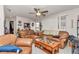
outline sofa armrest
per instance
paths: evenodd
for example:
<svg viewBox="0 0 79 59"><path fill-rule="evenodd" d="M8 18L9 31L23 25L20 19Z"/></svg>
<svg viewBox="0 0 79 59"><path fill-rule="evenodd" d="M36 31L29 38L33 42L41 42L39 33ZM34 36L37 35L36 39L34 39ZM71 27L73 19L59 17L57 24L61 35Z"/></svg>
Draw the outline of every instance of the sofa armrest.
<svg viewBox="0 0 79 59"><path fill-rule="evenodd" d="M16 46L21 46L19 47L24 46L22 47L27 46L32 46L32 39L28 38L18 38L16 42Z"/></svg>
<svg viewBox="0 0 79 59"><path fill-rule="evenodd" d="M69 40L69 47L72 48L73 46L71 42Z"/></svg>

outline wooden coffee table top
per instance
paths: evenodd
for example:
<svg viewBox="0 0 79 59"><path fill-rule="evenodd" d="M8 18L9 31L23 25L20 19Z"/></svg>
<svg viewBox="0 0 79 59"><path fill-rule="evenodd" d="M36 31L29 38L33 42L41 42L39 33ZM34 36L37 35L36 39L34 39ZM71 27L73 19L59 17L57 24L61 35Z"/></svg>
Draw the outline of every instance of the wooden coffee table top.
<svg viewBox="0 0 79 59"><path fill-rule="evenodd" d="M54 48L59 45L60 45L60 42L58 42L54 41L53 43L49 43L42 41L38 39L39 40L35 40L36 42L37 43L48 46L49 47Z"/></svg>

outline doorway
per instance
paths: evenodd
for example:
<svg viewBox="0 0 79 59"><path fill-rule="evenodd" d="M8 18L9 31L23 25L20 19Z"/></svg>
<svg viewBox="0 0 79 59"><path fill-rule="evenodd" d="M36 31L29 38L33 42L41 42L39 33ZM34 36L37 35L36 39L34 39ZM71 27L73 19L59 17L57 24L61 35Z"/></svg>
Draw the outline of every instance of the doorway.
<svg viewBox="0 0 79 59"><path fill-rule="evenodd" d="M10 34L14 34L14 21L10 21L9 24L9 28Z"/></svg>

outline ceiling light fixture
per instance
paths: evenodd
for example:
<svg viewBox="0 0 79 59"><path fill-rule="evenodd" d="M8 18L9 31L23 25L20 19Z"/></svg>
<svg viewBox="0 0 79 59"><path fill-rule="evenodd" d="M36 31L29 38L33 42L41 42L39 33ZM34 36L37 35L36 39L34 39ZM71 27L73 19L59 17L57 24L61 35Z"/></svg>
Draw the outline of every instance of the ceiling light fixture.
<svg viewBox="0 0 79 59"><path fill-rule="evenodd" d="M38 16L42 15L41 14L38 10L38 13L35 14Z"/></svg>

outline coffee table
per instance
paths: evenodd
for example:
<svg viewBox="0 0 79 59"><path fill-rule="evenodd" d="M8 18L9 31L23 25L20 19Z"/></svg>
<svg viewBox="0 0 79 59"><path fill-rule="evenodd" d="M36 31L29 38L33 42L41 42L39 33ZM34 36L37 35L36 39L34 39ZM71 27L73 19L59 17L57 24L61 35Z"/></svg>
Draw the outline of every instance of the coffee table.
<svg viewBox="0 0 79 59"><path fill-rule="evenodd" d="M58 53L59 52L60 42L53 41L50 43L46 42L42 40L37 39L36 41L35 39L35 47L37 47L41 49L47 53L54 54Z"/></svg>

